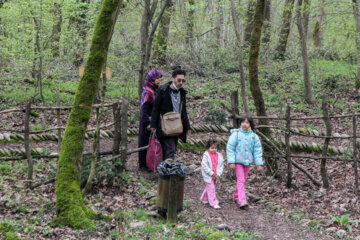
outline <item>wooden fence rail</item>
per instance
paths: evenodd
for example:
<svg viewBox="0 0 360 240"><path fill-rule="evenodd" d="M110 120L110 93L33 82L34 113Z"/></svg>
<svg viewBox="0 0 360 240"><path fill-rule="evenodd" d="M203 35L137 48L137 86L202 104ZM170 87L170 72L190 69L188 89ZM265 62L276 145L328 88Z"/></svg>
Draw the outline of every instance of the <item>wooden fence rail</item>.
<svg viewBox="0 0 360 240"><path fill-rule="evenodd" d="M317 138L324 139L324 144L322 150L322 157L317 157L313 156L310 158L321 160L320 169L322 181L322 186L325 188L329 188L329 182L326 167L326 159L338 161L340 160L337 158L328 157L328 150L329 144L332 139L348 139L351 141L353 148L353 156L351 161L354 162L354 172L355 176L354 187L354 191L357 195L359 191L358 174L358 168L357 164L358 160L358 147L359 143L356 139L360 138L356 135L357 123L356 118L360 116L360 113L356 113L341 115L334 115L332 116L328 114L328 105L326 97L323 98L322 106L323 116L301 117L291 116L291 110L289 105L286 107L286 116L253 116L253 119L263 119L279 121L285 120L285 127L277 126L275 128L280 130L285 133L285 154L273 144L271 142L267 137L259 132L258 133L270 148L274 148L277 154L273 154L272 157L285 158L287 165L287 187L291 187L292 175L293 175L292 166L297 167L295 162L290 159L300 157L291 155L290 147L291 143L290 139L292 135L296 135L306 137ZM292 121L308 121L310 120L323 120L326 127L326 134L321 135L317 132L305 130L306 131L295 131L291 129ZM330 119L342 119L345 118L352 118L352 136L345 134L342 135L338 134L335 137L332 133L332 128ZM238 104L238 95L237 91L233 91L231 95L231 103L232 105L231 109L223 104L224 108L228 110L233 120L233 127L237 128L240 127L240 121L241 117L239 113ZM319 182L312 176L302 170L313 182L314 184L319 185ZM259 129L271 126L258 126ZM349 162L351 160L344 160Z"/></svg>

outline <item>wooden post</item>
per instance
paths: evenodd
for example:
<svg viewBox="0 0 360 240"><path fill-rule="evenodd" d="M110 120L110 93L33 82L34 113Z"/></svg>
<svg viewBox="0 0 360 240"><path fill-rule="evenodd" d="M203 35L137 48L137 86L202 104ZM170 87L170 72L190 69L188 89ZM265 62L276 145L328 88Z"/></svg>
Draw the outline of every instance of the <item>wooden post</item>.
<svg viewBox="0 0 360 240"><path fill-rule="evenodd" d="M285 136L286 152L287 170L287 181L286 185L289 189L291 187L292 175L292 166L291 159L290 154L291 156L290 143L290 132L291 124L290 113L291 109L289 105L287 106L286 115L286 131Z"/></svg>
<svg viewBox="0 0 360 240"><path fill-rule="evenodd" d="M122 166L122 170L124 170L126 165L126 160L127 156L126 151L127 153L127 136L128 122L128 118L127 114L128 110L128 100L125 98L124 97L122 101L121 112L121 135L120 148L120 152L121 156L120 159Z"/></svg>
<svg viewBox="0 0 360 240"><path fill-rule="evenodd" d="M171 175L170 178L169 189L168 198L167 217L167 221L171 223L176 223L177 221L177 210L178 194L179 188L178 190L179 180L179 176L177 175Z"/></svg>
<svg viewBox="0 0 360 240"><path fill-rule="evenodd" d="M112 150L113 152L113 156L119 155L119 151L121 136L121 102L115 102L112 107L113 107L114 127L113 147ZM118 163L118 158L113 158L113 165L117 172L121 171L121 167L119 161Z"/></svg>
<svg viewBox="0 0 360 240"><path fill-rule="evenodd" d="M28 164L28 170L27 187L30 188L32 187L33 165L32 157L31 155L29 143L29 136L30 126L29 128L30 122L30 118L31 102L31 98L30 98L27 100L25 112L24 127L24 142L25 148Z"/></svg>
<svg viewBox="0 0 360 240"><path fill-rule="evenodd" d="M359 192L359 182L358 167L357 163L358 159L357 138L357 134L356 132L357 128L356 117L354 113L352 118L353 126L353 150L354 164L355 182L354 191L357 196Z"/></svg>
<svg viewBox="0 0 360 240"><path fill-rule="evenodd" d="M56 93L57 101L57 107L58 107L56 111L57 117L57 122L58 132L57 130L58 138L58 153L60 153L61 143L61 128L60 130L61 126L60 111L60 105L59 90L57 90L57 95Z"/></svg>
<svg viewBox="0 0 360 240"><path fill-rule="evenodd" d="M239 111L238 96L238 91L236 90L231 92L231 107L232 111L233 125L234 128L239 128L240 126L239 120L235 117L239 115Z"/></svg>
<svg viewBox="0 0 360 240"><path fill-rule="evenodd" d="M329 188L328 175L327 176L326 165L326 158L327 154L328 146L330 142L330 138L325 138L322 155L323 157L323 159L321 161L321 165L320 167L322 180L323 182L323 187L327 189ZM325 94L322 104L322 108L324 117L324 121L326 126L326 136L328 136L330 137L332 133L332 128L330 120L328 113L328 109L327 98Z"/></svg>

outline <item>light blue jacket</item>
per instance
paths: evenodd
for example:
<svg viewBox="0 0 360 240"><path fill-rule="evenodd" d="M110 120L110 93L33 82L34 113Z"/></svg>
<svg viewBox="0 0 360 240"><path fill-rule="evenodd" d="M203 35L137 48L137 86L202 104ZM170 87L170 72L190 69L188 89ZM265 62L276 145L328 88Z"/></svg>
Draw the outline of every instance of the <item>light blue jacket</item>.
<svg viewBox="0 0 360 240"><path fill-rule="evenodd" d="M247 166L254 162L253 161L255 158L255 164L259 166L259 165L263 165L262 156L262 152L263 154L261 143L258 136L251 130L246 131L240 128L231 130L231 135L228 141L226 150L227 156L227 160L228 164L237 163Z"/></svg>

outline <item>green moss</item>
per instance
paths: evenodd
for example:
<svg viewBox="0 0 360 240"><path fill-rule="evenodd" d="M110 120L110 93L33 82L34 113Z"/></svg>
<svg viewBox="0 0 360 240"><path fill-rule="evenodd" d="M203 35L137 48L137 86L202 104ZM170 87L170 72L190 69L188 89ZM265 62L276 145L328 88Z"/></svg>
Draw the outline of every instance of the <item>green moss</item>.
<svg viewBox="0 0 360 240"><path fill-rule="evenodd" d="M102 4L101 10L96 24L91 44L89 57L86 62L84 74L80 81L76 92L72 110L68 119L62 144L58 166L58 172L56 178L56 212L57 216L52 222L52 226L68 226L79 229L93 229L94 223L90 220L98 218L104 218L104 216L95 213L86 207L80 189L80 171L85 133L91 113L91 108L98 86L98 80L107 50L110 42L109 35L111 31L114 20L112 16L119 3L119 0L105 0Z"/></svg>
<svg viewBox="0 0 360 240"><path fill-rule="evenodd" d="M23 141L19 139L13 139L13 138L9 141L5 139L1 140L0 139L0 144L15 143L22 143Z"/></svg>
<svg viewBox="0 0 360 240"><path fill-rule="evenodd" d="M19 236L14 232L7 232L5 235L5 236L4 240L20 240Z"/></svg>
<svg viewBox="0 0 360 240"><path fill-rule="evenodd" d="M201 228L205 226L205 224L203 223L197 223L193 226L196 228Z"/></svg>
<svg viewBox="0 0 360 240"><path fill-rule="evenodd" d="M30 111L30 115L34 117L39 117L39 113L34 110L31 109Z"/></svg>
<svg viewBox="0 0 360 240"><path fill-rule="evenodd" d="M203 229L201 231L201 235L205 236L209 236L207 235L214 233L214 229L208 228Z"/></svg>
<svg viewBox="0 0 360 240"><path fill-rule="evenodd" d="M216 233L209 234L207 237L208 240L218 240L222 239L226 240L224 239L230 239L228 238L221 232L214 232Z"/></svg>

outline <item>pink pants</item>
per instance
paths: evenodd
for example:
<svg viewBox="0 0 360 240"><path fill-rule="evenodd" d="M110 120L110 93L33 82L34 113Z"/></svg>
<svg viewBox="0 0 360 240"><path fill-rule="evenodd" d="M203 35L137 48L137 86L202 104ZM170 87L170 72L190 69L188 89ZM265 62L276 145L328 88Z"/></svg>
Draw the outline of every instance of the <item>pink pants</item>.
<svg viewBox="0 0 360 240"><path fill-rule="evenodd" d="M208 201L210 205L212 207L219 204L219 202L216 197L216 183L214 179L213 180L212 178L211 183L205 183L206 185L205 189L201 197L201 200L204 201Z"/></svg>
<svg viewBox="0 0 360 240"><path fill-rule="evenodd" d="M233 199L238 201L238 204L240 204L244 202L247 202L246 198L245 189L245 185L249 170L250 166L245 166L241 164L235 164L236 178L237 176L236 188L233 197Z"/></svg>

